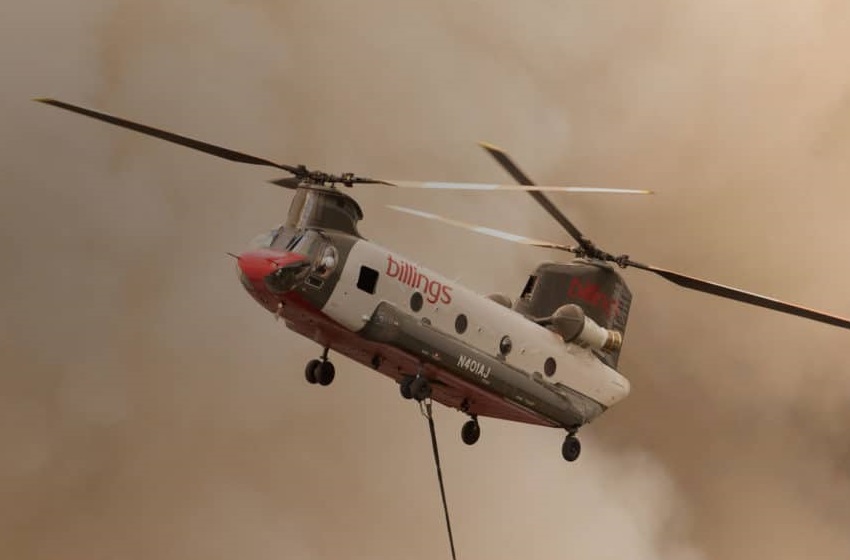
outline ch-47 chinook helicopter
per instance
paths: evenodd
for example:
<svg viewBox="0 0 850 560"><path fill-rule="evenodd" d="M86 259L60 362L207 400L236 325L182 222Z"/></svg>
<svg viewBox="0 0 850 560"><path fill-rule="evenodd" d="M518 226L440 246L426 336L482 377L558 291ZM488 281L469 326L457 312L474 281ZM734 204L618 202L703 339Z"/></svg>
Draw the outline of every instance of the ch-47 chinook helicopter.
<svg viewBox="0 0 850 560"><path fill-rule="evenodd" d="M616 369L633 295L616 269L630 267L648 271L682 287L850 329L850 320L635 261L624 255L616 256L597 247L556 208L544 191L646 193L624 189L535 186L504 152L490 145L482 145L520 185L383 181L348 174L334 175L274 162L52 99L38 101L233 161L282 169L292 176L272 182L295 191L285 224L257 238L248 251L237 255L240 283L261 306L281 319L293 331L317 342L323 349L321 357L308 362L304 373L308 382L327 386L333 381L336 369L328 358L330 349L368 366L398 382L402 397L419 401L434 400L470 415L461 432L463 442L474 445L480 435L479 416L491 417L566 429L561 455L569 462L578 459L581 448L576 432L629 394L630 384ZM483 296L362 237L356 228L364 215L358 203L337 185L350 187L362 184L447 189L527 191L578 243L571 246L532 239L400 207L394 209L515 242L568 252L575 256L570 262L541 264L530 275L515 304L504 295Z"/></svg>

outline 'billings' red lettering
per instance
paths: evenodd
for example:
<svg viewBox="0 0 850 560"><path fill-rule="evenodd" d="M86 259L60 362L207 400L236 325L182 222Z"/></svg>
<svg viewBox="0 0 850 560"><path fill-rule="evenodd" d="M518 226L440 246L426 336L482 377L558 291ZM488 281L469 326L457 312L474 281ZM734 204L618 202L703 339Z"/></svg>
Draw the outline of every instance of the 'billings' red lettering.
<svg viewBox="0 0 850 560"><path fill-rule="evenodd" d="M433 304L439 302L446 304L450 304L452 300L452 288L443 284L436 280L431 280L427 275L420 273L415 266L401 260L394 259L392 255L387 255L387 264L386 275L397 280L403 284L415 289L423 293L429 303Z"/></svg>

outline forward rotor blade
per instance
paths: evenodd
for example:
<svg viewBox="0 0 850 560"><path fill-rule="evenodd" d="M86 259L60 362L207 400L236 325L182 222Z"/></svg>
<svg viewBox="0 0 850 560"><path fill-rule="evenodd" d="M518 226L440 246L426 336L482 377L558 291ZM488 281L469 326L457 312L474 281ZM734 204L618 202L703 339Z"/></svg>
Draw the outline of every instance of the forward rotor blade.
<svg viewBox="0 0 850 560"><path fill-rule="evenodd" d="M450 190L491 191L499 190L504 191L542 191L576 193L619 194L644 195L653 193L647 190L574 186L551 186L529 185L511 185L480 183L450 182L430 182L391 180L383 183L403 188Z"/></svg>
<svg viewBox="0 0 850 560"><path fill-rule="evenodd" d="M299 169L297 176L276 179L268 181L269 183L289 189L294 189L300 186L304 183L320 184L339 183L349 187L362 184L378 184L390 186L396 186L388 182L381 180L355 176L343 175L332 175L319 172L313 172L306 170Z"/></svg>
<svg viewBox="0 0 850 560"><path fill-rule="evenodd" d="M429 219L485 235L530 246L553 249L574 253L576 249L572 247L522 236L487 227L470 224L460 221L447 218L434 214L422 211L399 206L387 205L388 208L423 218Z"/></svg>
<svg viewBox="0 0 850 560"><path fill-rule="evenodd" d="M682 287L749 304L805 318L843 328L850 329L850 320L837 316L750 292L653 266L630 261L625 261L624 265L652 272Z"/></svg>
<svg viewBox="0 0 850 560"><path fill-rule="evenodd" d="M47 98L40 98L36 101L60 108L121 127L187 147L212 155L235 162L272 167L284 170L294 174L300 171L299 167L276 163L272 161L229 149L163 130L152 127L100 112L66 103L55 99Z"/></svg>
<svg viewBox="0 0 850 560"><path fill-rule="evenodd" d="M594 245L569 220L551 201L544 193L535 191L528 192L580 245L588 253L592 253L595 249ZM504 150L488 143L481 142L480 144L516 181L522 185L530 186L534 185L530 178L522 172Z"/></svg>

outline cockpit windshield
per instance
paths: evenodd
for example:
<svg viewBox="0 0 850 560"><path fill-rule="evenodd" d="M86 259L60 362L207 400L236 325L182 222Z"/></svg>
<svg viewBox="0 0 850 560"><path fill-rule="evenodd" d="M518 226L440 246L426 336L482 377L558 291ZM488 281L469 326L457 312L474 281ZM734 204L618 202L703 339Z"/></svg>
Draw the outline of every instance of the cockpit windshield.
<svg viewBox="0 0 850 560"><path fill-rule="evenodd" d="M250 249L263 249L270 248L277 238L280 231L279 229L273 229L273 230L259 234L250 241L249 246Z"/></svg>
<svg viewBox="0 0 850 560"><path fill-rule="evenodd" d="M307 256L315 256L319 248L318 246L327 242L320 233L314 230L308 230L300 232L291 239L284 249L288 252L292 252Z"/></svg>

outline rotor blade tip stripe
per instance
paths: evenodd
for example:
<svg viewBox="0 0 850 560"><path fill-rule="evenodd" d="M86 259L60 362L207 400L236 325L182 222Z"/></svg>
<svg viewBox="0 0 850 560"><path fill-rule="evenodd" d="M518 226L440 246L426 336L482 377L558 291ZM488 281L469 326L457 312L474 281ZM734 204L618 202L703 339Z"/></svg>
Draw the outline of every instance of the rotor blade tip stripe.
<svg viewBox="0 0 850 560"><path fill-rule="evenodd" d="M532 240L522 236L506 232L483 226L473 226L471 229L476 232L496 237L515 242L526 243Z"/></svg>
<svg viewBox="0 0 850 560"><path fill-rule="evenodd" d="M439 219L439 217L433 214L422 211L412 209L404 207L392 205L387 205L388 208L413 215L431 219Z"/></svg>

